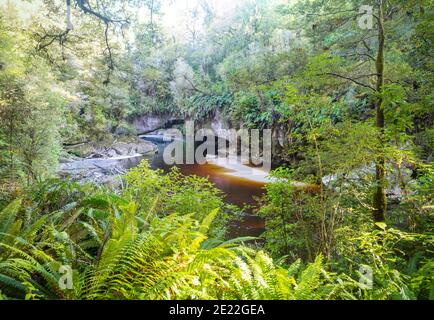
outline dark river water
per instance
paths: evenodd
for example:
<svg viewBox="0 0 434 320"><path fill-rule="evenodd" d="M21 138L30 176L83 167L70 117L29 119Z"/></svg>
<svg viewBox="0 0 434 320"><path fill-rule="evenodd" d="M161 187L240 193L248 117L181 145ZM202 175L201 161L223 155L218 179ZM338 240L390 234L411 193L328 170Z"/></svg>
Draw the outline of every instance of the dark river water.
<svg viewBox="0 0 434 320"><path fill-rule="evenodd" d="M254 215L254 209L257 205L255 198L260 197L263 193L264 183L243 178L227 175L228 169L212 164L205 164L203 165L195 164L189 165L176 165L184 175L195 175L208 178L216 187L222 191L225 196L225 202L236 205L241 208L245 207L245 214L242 219L231 227L230 236L258 236L264 231L264 223L262 219ZM143 136L142 139L150 141L158 146L158 154L145 157L149 162L152 169L161 169L165 171L170 170L170 166L165 163L163 159L163 154L164 148L171 142L165 142L161 136ZM130 166L135 166L132 162Z"/></svg>

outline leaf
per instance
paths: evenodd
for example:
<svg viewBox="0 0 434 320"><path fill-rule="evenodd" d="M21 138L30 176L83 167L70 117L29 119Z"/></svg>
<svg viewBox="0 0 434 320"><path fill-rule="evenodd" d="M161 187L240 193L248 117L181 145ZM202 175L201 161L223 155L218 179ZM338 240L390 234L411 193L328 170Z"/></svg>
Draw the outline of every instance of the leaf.
<svg viewBox="0 0 434 320"><path fill-rule="evenodd" d="M0 232L4 233L8 233L8 231L15 219L21 204L21 199L17 199L12 202L5 208L0 212Z"/></svg>
<svg viewBox="0 0 434 320"><path fill-rule="evenodd" d="M212 209L211 213L206 216L203 220L200 226L199 231L206 234L209 229L211 224L215 218L218 213L219 209L218 208L213 210Z"/></svg>
<svg viewBox="0 0 434 320"><path fill-rule="evenodd" d="M262 238L249 236L243 236L245 237L240 237L228 240L220 244L219 247L226 247L249 241L258 240Z"/></svg>
<svg viewBox="0 0 434 320"><path fill-rule="evenodd" d="M376 222L375 225L377 226L382 230L386 230L387 225L383 222Z"/></svg>
<svg viewBox="0 0 434 320"><path fill-rule="evenodd" d="M82 201L80 205L83 207L89 207L102 210L110 208L110 203L106 198L102 197L91 197Z"/></svg>

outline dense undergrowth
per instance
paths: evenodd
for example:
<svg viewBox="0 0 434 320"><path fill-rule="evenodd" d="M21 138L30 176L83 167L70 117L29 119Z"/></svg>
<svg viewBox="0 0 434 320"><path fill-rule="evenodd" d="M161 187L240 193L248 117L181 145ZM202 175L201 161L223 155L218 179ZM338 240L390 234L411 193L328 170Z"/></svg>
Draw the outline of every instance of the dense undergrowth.
<svg viewBox="0 0 434 320"><path fill-rule="evenodd" d="M406 232L380 225L376 231L353 230L348 226L340 230L335 252L337 256L326 257L320 253L310 259L273 258L267 248L262 248L251 238L225 239L225 228L234 216L234 209L225 206L219 193L207 180L191 176L184 177L175 170L167 175L151 170L145 161L126 175L124 188L116 191L88 184L84 185L56 180L44 182L24 191L0 212L0 282L1 294L4 299L391 299L433 298L432 235ZM68 265L73 272L71 289L61 290L62 274L58 269ZM365 272L367 266L373 271L371 284Z"/></svg>

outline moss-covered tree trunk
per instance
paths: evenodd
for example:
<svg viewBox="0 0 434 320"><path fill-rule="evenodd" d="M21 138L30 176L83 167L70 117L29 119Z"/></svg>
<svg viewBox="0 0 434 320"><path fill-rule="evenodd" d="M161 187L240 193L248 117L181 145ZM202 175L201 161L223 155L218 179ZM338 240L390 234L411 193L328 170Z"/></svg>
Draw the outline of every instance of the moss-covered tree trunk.
<svg viewBox="0 0 434 320"><path fill-rule="evenodd" d="M387 208L387 202L385 190L386 181L384 147L385 143L384 130L385 124L383 102L384 69L384 53L385 37L384 26L383 1L380 0L379 7L379 14L377 18L378 26L378 51L376 59L376 69L377 77L375 102L376 116L376 125L379 130L379 144L376 159L376 183L373 204L374 209L373 212L373 218L375 222L381 222L385 220L385 215Z"/></svg>

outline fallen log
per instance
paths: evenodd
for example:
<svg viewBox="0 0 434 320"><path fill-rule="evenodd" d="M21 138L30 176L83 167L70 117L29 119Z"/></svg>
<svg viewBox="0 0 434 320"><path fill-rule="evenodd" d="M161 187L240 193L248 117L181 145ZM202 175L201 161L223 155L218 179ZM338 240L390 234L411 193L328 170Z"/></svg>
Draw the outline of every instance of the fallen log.
<svg viewBox="0 0 434 320"><path fill-rule="evenodd" d="M90 143L90 141L82 141L84 142L70 143L63 143L63 146L66 147L73 147L86 144Z"/></svg>

